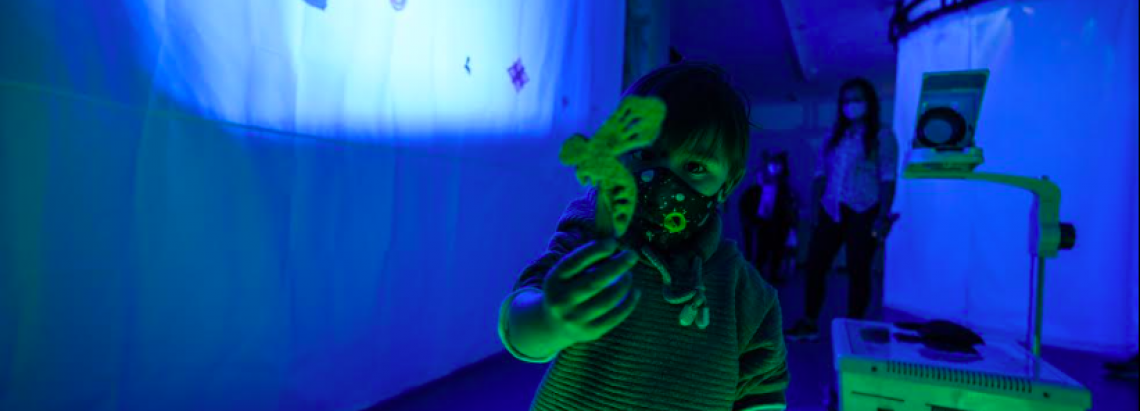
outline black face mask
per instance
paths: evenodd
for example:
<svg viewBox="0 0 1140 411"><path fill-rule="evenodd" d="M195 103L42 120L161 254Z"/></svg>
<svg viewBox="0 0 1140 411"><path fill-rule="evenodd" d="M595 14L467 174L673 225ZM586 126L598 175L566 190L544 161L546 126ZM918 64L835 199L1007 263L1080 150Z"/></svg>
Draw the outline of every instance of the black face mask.
<svg viewBox="0 0 1140 411"><path fill-rule="evenodd" d="M655 168L640 172L635 176L638 187L638 204L627 237L635 246L648 245L662 251L672 250L686 243L699 232L716 210L717 202L714 196L707 196L698 192L667 168Z"/></svg>

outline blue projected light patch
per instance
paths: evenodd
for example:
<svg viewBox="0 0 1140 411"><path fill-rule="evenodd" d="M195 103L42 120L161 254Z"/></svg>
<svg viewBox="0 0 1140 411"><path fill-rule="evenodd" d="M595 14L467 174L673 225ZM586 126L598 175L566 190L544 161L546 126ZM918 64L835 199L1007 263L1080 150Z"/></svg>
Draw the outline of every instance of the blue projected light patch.
<svg viewBox="0 0 1140 411"><path fill-rule="evenodd" d="M526 10L522 0L507 1L490 8L484 1L418 1L318 0L219 2L145 0L135 11L136 20L152 49L140 52L140 59L153 63L155 85L188 109L207 118L280 130L369 139L467 135L537 135L533 131L549 129L551 113L560 99L555 78L577 78L577 73L590 69L586 64L564 65L548 34L565 26L564 4L547 5L560 10ZM473 60L489 67L500 66L504 71L475 69ZM527 17L547 19L534 24Z"/></svg>

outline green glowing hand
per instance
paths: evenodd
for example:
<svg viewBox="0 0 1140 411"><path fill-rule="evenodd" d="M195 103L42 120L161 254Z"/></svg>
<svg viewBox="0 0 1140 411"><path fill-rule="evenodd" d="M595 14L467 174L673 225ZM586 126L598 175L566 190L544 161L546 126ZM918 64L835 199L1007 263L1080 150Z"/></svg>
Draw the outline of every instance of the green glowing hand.
<svg viewBox="0 0 1140 411"><path fill-rule="evenodd" d="M560 339L573 343L588 342L600 338L621 323L632 313L641 295L633 286L633 278L629 271L638 262L638 253L630 251L618 252L618 241L608 238L586 244L568 254L553 267L544 280L543 289L543 310L547 323Z"/></svg>

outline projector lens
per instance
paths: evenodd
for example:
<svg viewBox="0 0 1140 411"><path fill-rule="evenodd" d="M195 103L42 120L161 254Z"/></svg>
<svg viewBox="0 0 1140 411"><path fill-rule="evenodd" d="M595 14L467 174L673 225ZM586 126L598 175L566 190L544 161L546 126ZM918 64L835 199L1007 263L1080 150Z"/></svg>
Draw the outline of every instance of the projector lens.
<svg viewBox="0 0 1140 411"><path fill-rule="evenodd" d="M917 139L922 147L941 149L955 149L966 138L966 123L964 118L956 111L948 107L936 107L927 111L920 117L917 129Z"/></svg>
<svg viewBox="0 0 1140 411"><path fill-rule="evenodd" d="M923 133L928 140L933 143L939 145L943 145L949 142L953 136L954 127L949 123L943 120L934 120L925 125Z"/></svg>

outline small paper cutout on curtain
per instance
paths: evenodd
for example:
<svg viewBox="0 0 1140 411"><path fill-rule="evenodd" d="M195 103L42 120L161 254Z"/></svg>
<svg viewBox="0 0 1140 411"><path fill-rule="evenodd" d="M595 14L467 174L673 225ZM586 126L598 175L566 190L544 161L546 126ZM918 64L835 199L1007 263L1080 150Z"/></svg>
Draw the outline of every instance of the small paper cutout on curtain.
<svg viewBox="0 0 1140 411"><path fill-rule="evenodd" d="M466 59L466 64L465 62L464 68L468 75L472 74L471 73L471 69L470 66L471 58L468 56Z"/></svg>
<svg viewBox="0 0 1140 411"><path fill-rule="evenodd" d="M394 10L398 11L402 11L404 8L406 4L407 0L390 0L390 2Z"/></svg>
<svg viewBox="0 0 1140 411"><path fill-rule="evenodd" d="M507 70L515 87L517 92L520 92L525 85L529 80L524 67L521 62L521 57Z"/></svg>

